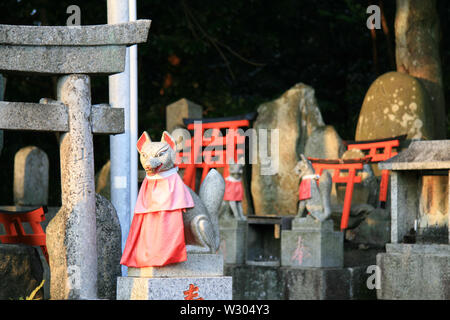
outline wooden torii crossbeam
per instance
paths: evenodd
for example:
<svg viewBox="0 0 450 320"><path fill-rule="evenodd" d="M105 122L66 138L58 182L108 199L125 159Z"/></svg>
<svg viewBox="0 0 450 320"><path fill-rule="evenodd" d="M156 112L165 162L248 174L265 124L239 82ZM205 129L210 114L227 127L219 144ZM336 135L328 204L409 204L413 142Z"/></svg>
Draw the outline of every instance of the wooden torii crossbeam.
<svg viewBox="0 0 450 320"><path fill-rule="evenodd" d="M365 163L369 163L370 157L355 159L335 159L337 160L314 158L307 158L311 162L316 174L321 175L324 170L333 170L332 181L335 183L346 183L346 188L345 195L340 228L343 230L347 228L351 206L354 184L362 181L361 177L356 175L357 170L362 170ZM348 171L348 175L341 175L342 171Z"/></svg>
<svg viewBox="0 0 450 320"><path fill-rule="evenodd" d="M398 153L392 149L400 146L400 141L406 139L406 135L402 135L396 137L374 140L345 142L348 150L354 149L358 149L362 151L367 153L367 156L371 158L370 163L376 163L384 161L389 159ZM385 208L387 197L388 186L389 180L389 170L382 170L381 173L380 191L379 195L380 207Z"/></svg>

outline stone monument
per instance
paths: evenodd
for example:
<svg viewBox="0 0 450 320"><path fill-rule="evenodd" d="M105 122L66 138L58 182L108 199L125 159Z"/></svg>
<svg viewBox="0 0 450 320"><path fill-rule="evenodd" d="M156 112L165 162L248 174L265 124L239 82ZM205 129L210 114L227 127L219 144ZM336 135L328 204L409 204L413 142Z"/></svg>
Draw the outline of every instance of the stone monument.
<svg viewBox="0 0 450 320"><path fill-rule="evenodd" d="M202 118L203 107L187 99L183 98L172 103L166 107L166 129L169 133L173 133L176 128L184 128L183 118Z"/></svg>
<svg viewBox="0 0 450 320"><path fill-rule="evenodd" d="M43 99L40 103L10 102L0 102L0 129L62 132L60 144L62 199L62 207L47 227L47 243L50 259L51 281L51 299L97 299L97 256L94 172L93 133L116 134L124 132L124 111L120 108L112 108L108 105L91 105L90 74L108 75L123 72L125 65L126 46L146 41L151 20L139 20L134 22L110 25L75 26L71 27L59 26L30 26L0 25L0 72L20 72L47 75L60 75L57 86L57 101Z"/></svg>
<svg viewBox="0 0 450 320"><path fill-rule="evenodd" d="M381 139L407 134L407 139L432 139L434 136L433 115L430 98L425 88L417 78L401 72L389 72L380 76L372 83L365 96L359 116L354 140L359 141Z"/></svg>
<svg viewBox="0 0 450 320"><path fill-rule="evenodd" d="M21 149L16 153L14 161L14 203L19 206L38 206L47 205L48 197L49 169L49 162L47 154L39 148L34 146L28 146Z"/></svg>
<svg viewBox="0 0 450 320"><path fill-rule="evenodd" d="M434 140L430 141L413 141L408 148L392 158L379 164L379 168L391 170L391 243L386 244L386 253L378 253L377 258L377 264L380 269L380 287L376 294L379 299L415 299L419 300L428 299L450 299L450 234L449 230L450 208L449 178L450 174L450 140ZM431 184L432 188L427 187Z"/></svg>

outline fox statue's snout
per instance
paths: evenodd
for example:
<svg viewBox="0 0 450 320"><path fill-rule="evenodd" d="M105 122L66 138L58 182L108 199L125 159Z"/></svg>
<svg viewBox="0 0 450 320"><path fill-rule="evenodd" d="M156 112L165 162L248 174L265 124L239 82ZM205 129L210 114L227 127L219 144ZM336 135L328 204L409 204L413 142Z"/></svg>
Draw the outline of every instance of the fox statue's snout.
<svg viewBox="0 0 450 320"><path fill-rule="evenodd" d="M152 158L148 158L150 159L141 159L141 162L143 166L148 175L149 173L152 174L157 173L160 168L162 165L162 164L158 159Z"/></svg>
<svg viewBox="0 0 450 320"><path fill-rule="evenodd" d="M223 178L215 169L211 169L206 177L200 187L199 196L190 189L189 190L194 202L194 207L186 210L183 216L183 220L185 237L187 252L196 253L215 253L219 246L219 234L218 219L219 209L222 202L225 189L225 183ZM175 141L170 134L164 131L160 142L153 142L146 131L142 134L137 143L137 149L140 155L140 161L148 176L155 175L171 169L175 167L176 151L176 145Z"/></svg>

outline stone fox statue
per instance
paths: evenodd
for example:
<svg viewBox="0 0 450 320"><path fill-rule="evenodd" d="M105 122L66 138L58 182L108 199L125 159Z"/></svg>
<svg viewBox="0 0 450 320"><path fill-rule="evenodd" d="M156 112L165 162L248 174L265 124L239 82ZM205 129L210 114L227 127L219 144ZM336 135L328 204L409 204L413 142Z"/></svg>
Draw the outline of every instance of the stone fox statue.
<svg viewBox="0 0 450 320"><path fill-rule="evenodd" d="M320 177L316 175L313 167L309 160L301 153L301 159L297 164L294 170L300 176L301 180L299 188L299 205L297 217L299 218L304 216L305 209L316 219L323 221L329 218L331 214L330 200L330 196L332 184L332 178L328 171L324 171Z"/></svg>
<svg viewBox="0 0 450 320"><path fill-rule="evenodd" d="M153 142L145 131L138 140L137 147L140 154L140 161L146 172L146 177L141 186L134 211L134 215L130 230L122 257L121 264L131 267L140 267L161 266L187 260L187 253L215 253L218 249L220 240L219 236L218 213L223 197L225 186L223 178L216 170L212 169L203 181L198 195L185 185L177 173L178 169L175 165L175 155L176 143L168 132L164 132L161 141Z"/></svg>

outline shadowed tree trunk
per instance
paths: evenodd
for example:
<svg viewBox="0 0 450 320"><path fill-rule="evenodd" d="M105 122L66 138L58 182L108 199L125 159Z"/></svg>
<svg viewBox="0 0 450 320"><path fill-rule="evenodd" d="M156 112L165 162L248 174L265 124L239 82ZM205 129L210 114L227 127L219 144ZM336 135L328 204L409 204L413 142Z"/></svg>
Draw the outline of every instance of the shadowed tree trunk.
<svg viewBox="0 0 450 320"><path fill-rule="evenodd" d="M379 2L381 17L381 24L383 32L385 36L386 43L388 52L390 66L393 70L395 67L395 59L393 50L391 42L392 41L390 32L389 31L388 25L384 12L384 4L382 0L379 1Z"/></svg>
<svg viewBox="0 0 450 320"><path fill-rule="evenodd" d="M439 18L436 9L436 0L421 1L417 0L397 0L397 5L395 21L396 57L397 71L405 73L420 79L430 95L433 109L435 132L434 139L446 139L446 114L441 65L441 60L439 52L440 33Z"/></svg>

